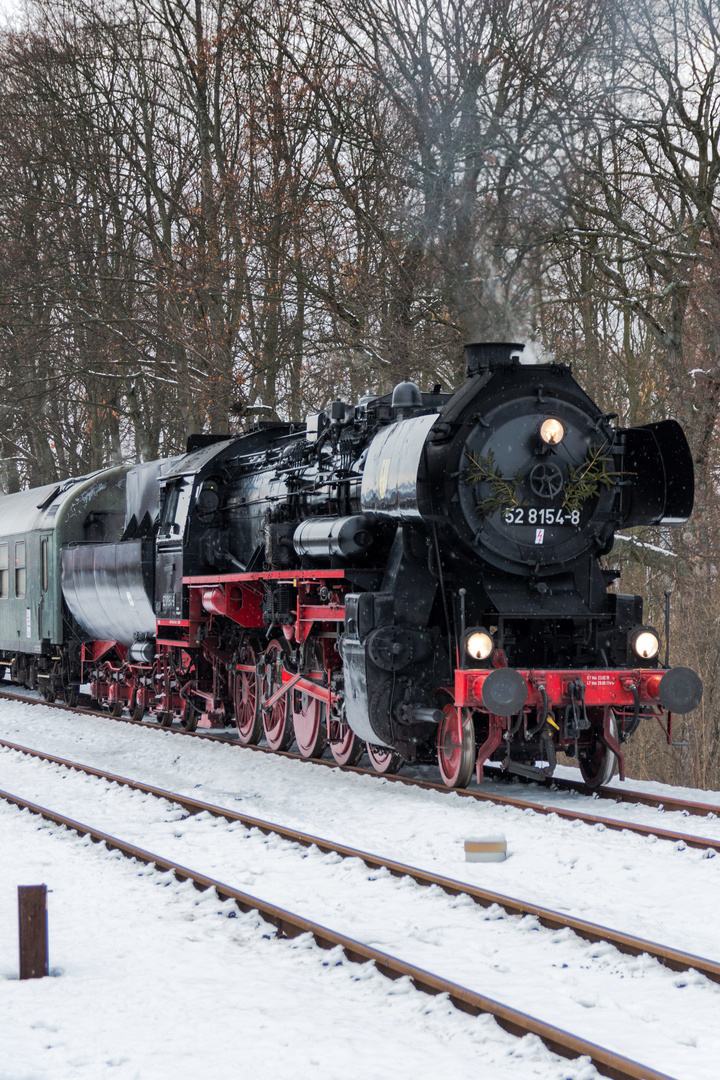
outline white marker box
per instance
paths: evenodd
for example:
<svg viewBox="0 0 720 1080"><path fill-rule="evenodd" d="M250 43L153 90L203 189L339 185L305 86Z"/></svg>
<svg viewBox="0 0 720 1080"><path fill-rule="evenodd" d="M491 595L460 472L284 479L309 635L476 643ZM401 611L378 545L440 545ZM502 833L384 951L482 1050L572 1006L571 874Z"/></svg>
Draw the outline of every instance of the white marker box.
<svg viewBox="0 0 720 1080"><path fill-rule="evenodd" d="M507 842L504 836L500 834L496 834L474 839L467 839L464 844L466 862L495 862L504 861L507 856Z"/></svg>

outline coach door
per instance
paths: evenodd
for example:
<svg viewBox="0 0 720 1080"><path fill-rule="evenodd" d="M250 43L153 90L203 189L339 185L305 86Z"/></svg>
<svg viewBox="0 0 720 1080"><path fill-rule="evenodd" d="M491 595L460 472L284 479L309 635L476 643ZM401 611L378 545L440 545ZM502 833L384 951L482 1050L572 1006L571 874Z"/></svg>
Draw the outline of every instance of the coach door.
<svg viewBox="0 0 720 1080"><path fill-rule="evenodd" d="M53 533L40 534L39 566L37 603L37 636L40 641L44 639L55 640L55 592L51 586L51 580L53 564L52 556L53 548Z"/></svg>

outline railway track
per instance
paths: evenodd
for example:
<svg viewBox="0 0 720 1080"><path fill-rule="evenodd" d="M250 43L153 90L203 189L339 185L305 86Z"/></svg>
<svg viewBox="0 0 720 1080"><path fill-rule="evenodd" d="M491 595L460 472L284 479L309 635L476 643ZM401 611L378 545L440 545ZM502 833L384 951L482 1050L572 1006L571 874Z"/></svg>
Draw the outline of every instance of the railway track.
<svg viewBox="0 0 720 1080"><path fill-rule="evenodd" d="M534 780L525 780L520 777L512 777L520 782L543 790L544 786L615 802L643 805L660 810L681 812L693 816L720 816L720 805L681 799L670 796L660 796L628 789L604 787L597 789L588 788L585 784L566 778L555 776L543 786ZM500 770L490 766L485 766L485 772L488 779L504 779Z"/></svg>
<svg viewBox="0 0 720 1080"><path fill-rule="evenodd" d="M555 815L563 820L579 821L592 826L600 825L612 831L629 831L641 836L657 838L699 849L720 852L720 840L628 821L540 802L534 799L524 799L472 788L460 789L449 789L443 784L411 776L382 774L382 780L446 794L453 794L483 802L525 810L530 810L541 815ZM206 732L189 732L179 727L161 727L155 723L123 716L112 717L124 723L142 726L157 731L215 741L244 750L270 754L356 774L378 777L376 771L356 766L339 766L334 760L320 759L309 760L288 751L273 751L263 746L245 746L227 736ZM613 788L591 793L613 801L644 805L658 810L677 811L696 816L720 816L720 806L678 799L661 797L633 791L621 791ZM26 704L46 706L80 714L108 718L108 712L47 702L40 699L0 692L0 697ZM571 781L561 781L562 789L587 793L585 786Z"/></svg>
<svg viewBox="0 0 720 1080"><path fill-rule="evenodd" d="M180 864L12 793L0 789L0 799L56 825L60 825L122 854L164 872L171 872L180 881L189 881L199 890L214 889L221 900L232 900L242 912L254 911L275 928L280 936L289 938L308 933L322 949L340 948L350 962L362 964L372 962L381 973L390 979L408 978L418 990L431 995L445 994L456 1008L472 1015L491 1014L503 1029L517 1036L534 1034L553 1052L568 1058L587 1056L601 1074L619 1080L673 1080L668 1076L507 1005L305 918ZM386 867L393 873L426 878L421 884L435 884L470 895L468 888L462 883L440 878L431 880L432 876L370 855L250 818L180 796L69 762L33 752L36 756L176 802L191 812L205 811L303 843L350 857L359 857L368 864ZM602 940L608 940L602 928L594 928L600 931Z"/></svg>
<svg viewBox="0 0 720 1080"><path fill-rule="evenodd" d="M173 803L191 814L205 813L306 847L313 846L325 854L331 853L344 858L357 858L371 869L386 870L395 877L406 877L423 887L437 886L449 895L467 897L477 904L486 908L497 905L510 915L535 917L542 926L555 931L567 928L585 941L609 943L623 953L634 956L646 954L664 966L676 971L694 970L720 984L720 963L690 954L561 913L534 903L487 890L325 839L161 788L4 740L0 740L0 747Z"/></svg>

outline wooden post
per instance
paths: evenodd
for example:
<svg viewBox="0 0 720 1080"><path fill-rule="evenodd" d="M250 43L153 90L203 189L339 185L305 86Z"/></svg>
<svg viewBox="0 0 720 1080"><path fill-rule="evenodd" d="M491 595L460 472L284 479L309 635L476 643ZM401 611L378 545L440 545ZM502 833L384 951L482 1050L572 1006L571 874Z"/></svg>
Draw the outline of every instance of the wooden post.
<svg viewBox="0 0 720 1080"><path fill-rule="evenodd" d="M45 884L37 886L18 886L19 936L19 979L39 978L48 975L47 889Z"/></svg>

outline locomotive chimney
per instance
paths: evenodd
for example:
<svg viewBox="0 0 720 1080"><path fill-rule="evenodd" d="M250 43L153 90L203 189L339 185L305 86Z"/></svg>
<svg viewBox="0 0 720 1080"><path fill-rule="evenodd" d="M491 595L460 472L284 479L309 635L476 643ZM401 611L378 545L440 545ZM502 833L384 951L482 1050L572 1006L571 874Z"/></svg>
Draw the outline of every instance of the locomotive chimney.
<svg viewBox="0 0 720 1080"><path fill-rule="evenodd" d="M487 369L503 366L514 366L520 363L519 356L513 355L524 351L524 344L518 343L496 342L492 343L472 343L464 345L467 364L467 377L469 378Z"/></svg>

